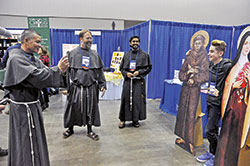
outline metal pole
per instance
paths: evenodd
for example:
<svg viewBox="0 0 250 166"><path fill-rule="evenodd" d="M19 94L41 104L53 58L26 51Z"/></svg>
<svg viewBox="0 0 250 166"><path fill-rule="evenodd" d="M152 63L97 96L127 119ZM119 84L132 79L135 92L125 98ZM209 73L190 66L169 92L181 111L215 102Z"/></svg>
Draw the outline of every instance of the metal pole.
<svg viewBox="0 0 250 166"><path fill-rule="evenodd" d="M229 57L231 60L232 56L232 52L233 42L235 29L235 26L233 25L232 35L232 39L230 45L230 53Z"/></svg>
<svg viewBox="0 0 250 166"><path fill-rule="evenodd" d="M148 53L150 56L150 48L151 34L151 21L152 21L150 18L149 23L149 27L148 40ZM148 74L146 77L146 95L148 91ZM146 96L145 95L145 97L146 97Z"/></svg>

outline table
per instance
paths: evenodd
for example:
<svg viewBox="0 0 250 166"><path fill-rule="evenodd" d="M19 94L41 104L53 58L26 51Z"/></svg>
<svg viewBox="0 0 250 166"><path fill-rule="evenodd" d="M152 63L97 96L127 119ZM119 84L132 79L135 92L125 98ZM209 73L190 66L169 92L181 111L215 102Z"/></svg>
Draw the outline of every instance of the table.
<svg viewBox="0 0 250 166"><path fill-rule="evenodd" d="M170 114L176 116L178 111L179 96L180 96L181 89L181 85L179 84L173 83L173 81L171 80L164 80L164 86L162 95L161 99L160 108L162 111ZM206 99L206 95L205 93L201 93L201 112L205 114L202 118L203 136L204 138L205 136L205 128L207 120L206 109L207 111Z"/></svg>
<svg viewBox="0 0 250 166"><path fill-rule="evenodd" d="M98 99L103 100L117 100L121 99L122 88L123 84L123 78L121 74L118 74L110 72L104 72L105 77L106 79L107 91L105 93L104 97L101 97L101 93L99 94L100 98Z"/></svg>

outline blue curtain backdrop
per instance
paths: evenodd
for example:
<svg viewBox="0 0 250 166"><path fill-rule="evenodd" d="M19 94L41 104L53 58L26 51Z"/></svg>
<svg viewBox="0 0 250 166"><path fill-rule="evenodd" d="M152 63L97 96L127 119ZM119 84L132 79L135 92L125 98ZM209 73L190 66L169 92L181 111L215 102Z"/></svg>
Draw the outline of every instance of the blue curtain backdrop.
<svg viewBox="0 0 250 166"><path fill-rule="evenodd" d="M96 35L93 35L93 44L97 44L97 51L102 59L106 67L109 67L112 55L112 52L117 50L118 46L122 46L122 42L121 37L122 31L101 30L91 30L92 32L96 31L100 31L101 35L100 36ZM75 35L75 31L80 31L80 29L51 29L51 35L52 61L52 65L57 65L58 62L62 56L62 44L79 44L79 36Z"/></svg>
<svg viewBox="0 0 250 166"><path fill-rule="evenodd" d="M250 26L250 24L246 24L244 25L237 26L233 27L235 28L233 41L231 42L233 42L232 49L232 54L231 59L233 60L236 56L237 48L237 44L239 36L244 29L248 26Z"/></svg>
<svg viewBox="0 0 250 166"><path fill-rule="evenodd" d="M234 26L235 29L233 34L233 26L221 26L198 24L181 23L165 21L152 20L151 23L150 48L148 48L149 30L150 21L145 22L124 30L113 31L111 30L97 30L101 32L101 36L93 36L94 42L92 43L97 44L97 50L103 61L106 67L109 67L113 51L116 51L119 46L121 51L127 52L130 49L129 44L129 38L134 35L140 36L141 42L141 49L147 52L149 51L153 66L153 69L149 75L148 88L148 98L161 98L163 86L165 79L172 79L174 76L174 70L179 70L181 67L182 61L185 57L186 52L190 49L190 40L193 34L199 30L204 30L209 33L210 39L207 49L208 50L210 44L213 39L225 40L228 46L227 48L225 57L233 59L236 53L238 37L244 28L250 25L250 24ZM79 44L78 35L75 35L75 31L81 29L51 29L51 54L52 66L57 64L62 55L62 43L73 44ZM20 28L6 28L10 30L24 30Z"/></svg>
<svg viewBox="0 0 250 166"><path fill-rule="evenodd" d="M146 52L148 52L148 46L149 30L149 21L142 23L132 27L124 30L123 33L122 39L123 43L123 45L122 49L125 53L130 49L129 42L130 37L135 36L139 36L140 38L140 48Z"/></svg>
<svg viewBox="0 0 250 166"><path fill-rule="evenodd" d="M102 30L101 33L101 49L99 53L104 63L105 67L110 67L111 59L112 57L112 53L117 50L119 46L121 51L122 49L122 31L120 30Z"/></svg>
<svg viewBox="0 0 250 166"><path fill-rule="evenodd" d="M207 49L208 51L210 43L213 39L218 39L223 40L230 45L232 38L232 26L219 26L199 24L194 24L182 23L163 21L158 21L152 20L151 25L150 50L150 56L152 61L153 67L152 71L149 75L148 88L148 98L160 98L162 95L163 84L165 79L174 79L174 70L180 70L182 64L182 60L185 59L186 53L190 48L190 39L194 33L200 30L206 30L209 34L210 40ZM225 57L229 57L230 49L228 46Z"/></svg>
<svg viewBox="0 0 250 166"><path fill-rule="evenodd" d="M78 36L75 35L75 29L52 29L50 30L51 38L51 65L53 66L58 64L58 62L62 56L62 44L79 44L79 40Z"/></svg>
<svg viewBox="0 0 250 166"><path fill-rule="evenodd" d="M52 53L51 62L52 66L57 65L58 62L62 56L62 44L79 44L79 36L77 35L75 35L75 31L80 31L80 29L52 29L50 30L51 38L51 55ZM99 53L101 49L101 36L95 36L94 34L93 39L93 44L97 44L97 52Z"/></svg>

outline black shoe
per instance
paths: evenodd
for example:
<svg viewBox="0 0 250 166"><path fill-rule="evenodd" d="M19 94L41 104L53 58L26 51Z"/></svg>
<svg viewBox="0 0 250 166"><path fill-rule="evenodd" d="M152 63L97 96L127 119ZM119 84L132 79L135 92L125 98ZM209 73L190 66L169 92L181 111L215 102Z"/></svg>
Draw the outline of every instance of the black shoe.
<svg viewBox="0 0 250 166"><path fill-rule="evenodd" d="M49 104L47 103L45 103L45 107L48 108L49 106Z"/></svg>
<svg viewBox="0 0 250 166"><path fill-rule="evenodd" d="M119 125L117 126L121 129L125 127L125 121L120 121Z"/></svg>
<svg viewBox="0 0 250 166"><path fill-rule="evenodd" d="M63 132L63 138L67 138L71 136L73 133L74 135L74 130L68 129L67 130Z"/></svg>
<svg viewBox="0 0 250 166"><path fill-rule="evenodd" d="M40 107L42 107L42 111L44 111L46 109L46 105L44 104Z"/></svg>
<svg viewBox="0 0 250 166"><path fill-rule="evenodd" d="M138 121L134 122L133 121L132 125L137 128L141 126L140 125Z"/></svg>
<svg viewBox="0 0 250 166"><path fill-rule="evenodd" d="M0 148L0 157L8 155L8 149L4 149Z"/></svg>

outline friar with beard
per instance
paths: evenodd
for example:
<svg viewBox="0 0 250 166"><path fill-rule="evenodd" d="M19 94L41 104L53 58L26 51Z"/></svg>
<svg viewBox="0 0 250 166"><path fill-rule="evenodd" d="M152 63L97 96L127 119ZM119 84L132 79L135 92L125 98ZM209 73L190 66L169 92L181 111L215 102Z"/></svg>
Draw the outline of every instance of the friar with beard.
<svg viewBox="0 0 250 166"><path fill-rule="evenodd" d="M132 121L132 125L135 127L139 127L140 125L138 121L146 119L146 98L145 81L144 77L152 70L152 66L149 55L145 52L139 48L140 40L138 36L134 36L130 38L130 45L131 49L125 54L121 62L120 67L121 72L124 78L123 88L122 92L120 109L119 118L120 119L119 128L125 128L125 121Z"/></svg>
<svg viewBox="0 0 250 166"><path fill-rule="evenodd" d="M99 136L91 130L93 125L97 127L101 125L100 120L99 108L98 104L99 100L99 90L102 91L102 96L104 95L106 88L106 82L105 77L103 71L103 63L97 52L91 49L92 42L93 40L91 32L88 30L82 30L79 35L80 42L80 46L74 49L68 53L69 62L70 66L67 73L68 83L67 82L68 88L67 87L68 93L65 112L64 117L64 127L68 129L63 133L63 137L67 138L74 133L73 129L74 125L81 126L87 125L87 136L96 141L99 140Z"/></svg>

